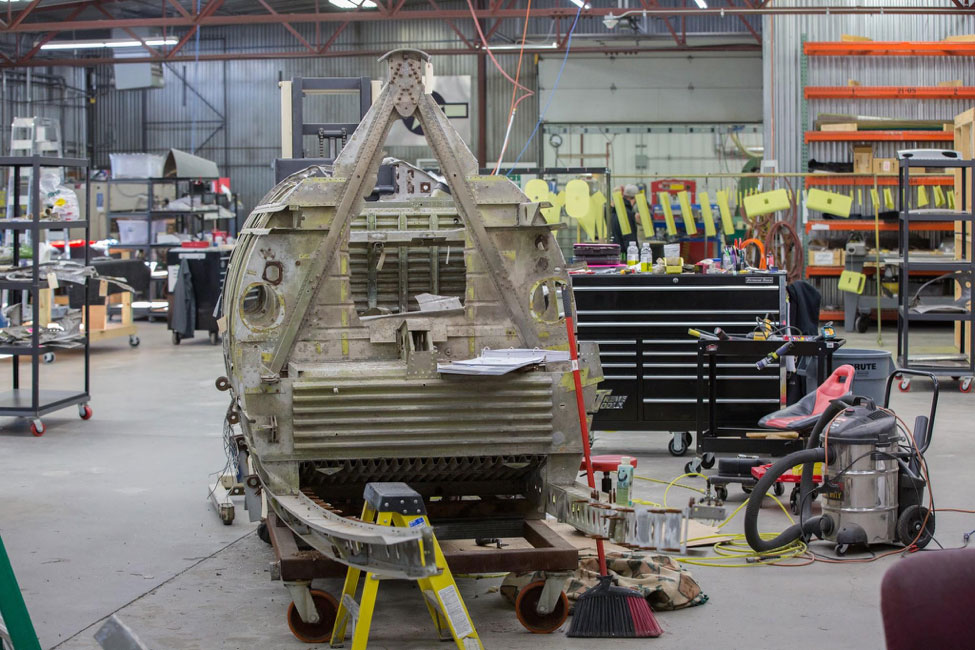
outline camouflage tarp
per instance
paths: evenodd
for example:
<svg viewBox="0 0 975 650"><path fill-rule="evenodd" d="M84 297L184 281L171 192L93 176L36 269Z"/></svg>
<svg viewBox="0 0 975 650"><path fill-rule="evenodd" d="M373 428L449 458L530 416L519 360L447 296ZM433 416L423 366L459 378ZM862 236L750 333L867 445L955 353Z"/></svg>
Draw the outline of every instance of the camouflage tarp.
<svg viewBox="0 0 975 650"><path fill-rule="evenodd" d="M631 588L643 594L654 611L674 610L705 603L708 599L690 573L668 555L629 553L607 553L607 567L620 586ZM581 555L579 566L567 583L565 590L571 606L582 593L596 585L599 573L596 555ZM526 585L545 578L545 572L511 574L505 578L500 588L501 596L514 605L519 590Z"/></svg>

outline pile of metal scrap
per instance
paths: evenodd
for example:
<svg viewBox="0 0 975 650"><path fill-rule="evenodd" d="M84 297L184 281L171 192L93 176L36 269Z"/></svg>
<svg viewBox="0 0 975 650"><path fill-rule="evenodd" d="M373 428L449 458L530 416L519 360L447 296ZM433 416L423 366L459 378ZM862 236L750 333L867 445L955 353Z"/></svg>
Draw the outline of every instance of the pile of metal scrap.
<svg viewBox="0 0 975 650"><path fill-rule="evenodd" d="M68 349L82 347L84 343L84 336L81 329L82 321L82 310L69 310L66 315L54 322L49 323L39 331L39 344ZM30 344L34 327L19 324L0 328L0 342L8 345L17 344ZM4 317L19 315L21 305L16 303L4 309Z"/></svg>
<svg viewBox="0 0 975 650"><path fill-rule="evenodd" d="M134 292L133 288L125 282L124 278L100 275L95 268L75 261L67 260L57 260L39 264L39 276L46 277L53 273L60 283L84 284L87 279L103 281L113 284L126 291ZM31 281L33 277L32 266L2 266L0 270L0 279L11 281Z"/></svg>
<svg viewBox="0 0 975 650"><path fill-rule="evenodd" d="M39 342L46 345L64 348L76 348L84 345L84 337L82 329L83 315L81 310L69 309L65 306L52 306L52 320L41 327L39 333ZM86 280L101 281L117 286L123 290L133 292L135 290L121 278L100 275L95 268L78 262L67 260L40 263L38 273L41 278L49 278L52 274L57 280L58 285L65 283L84 285ZM24 303L15 302L3 308L3 316L8 325L0 329L0 342L7 344L26 344L31 342L34 324L24 324ZM33 277L33 266L6 266L0 268L0 280L30 282ZM57 316L57 308L64 310L63 315Z"/></svg>

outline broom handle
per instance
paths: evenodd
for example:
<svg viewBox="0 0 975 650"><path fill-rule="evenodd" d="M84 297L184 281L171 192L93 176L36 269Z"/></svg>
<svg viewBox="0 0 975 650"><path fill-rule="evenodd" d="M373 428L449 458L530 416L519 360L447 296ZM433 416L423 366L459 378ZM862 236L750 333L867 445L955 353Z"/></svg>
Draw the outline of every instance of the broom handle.
<svg viewBox="0 0 975 650"><path fill-rule="evenodd" d="M590 439L579 364L574 321L571 309L570 287L563 287L562 296L564 315L566 322L570 357L575 388L577 408L580 425L580 430L588 484L591 490L595 491L595 482L590 450ZM603 540L597 537L596 543L599 566L601 575L608 575Z"/></svg>

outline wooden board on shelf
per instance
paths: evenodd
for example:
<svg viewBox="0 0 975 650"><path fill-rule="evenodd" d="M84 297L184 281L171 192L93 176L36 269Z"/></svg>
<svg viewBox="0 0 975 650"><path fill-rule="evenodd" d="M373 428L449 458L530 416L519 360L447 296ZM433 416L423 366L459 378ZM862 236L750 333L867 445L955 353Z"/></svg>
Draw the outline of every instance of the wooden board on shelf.
<svg viewBox="0 0 975 650"><path fill-rule="evenodd" d="M804 134L805 142L882 142L951 142L954 134L943 131L879 130L874 131L836 132L808 131Z"/></svg>
<svg viewBox="0 0 975 650"><path fill-rule="evenodd" d="M875 183L879 186L898 186L898 178L894 176L858 176L824 173L811 173L805 177L805 187L834 185L838 186L855 186L872 187ZM912 174L910 178L910 185L915 186L921 185L928 186L939 185L950 186L954 185L954 177L943 175L928 175L914 176L912 167Z"/></svg>

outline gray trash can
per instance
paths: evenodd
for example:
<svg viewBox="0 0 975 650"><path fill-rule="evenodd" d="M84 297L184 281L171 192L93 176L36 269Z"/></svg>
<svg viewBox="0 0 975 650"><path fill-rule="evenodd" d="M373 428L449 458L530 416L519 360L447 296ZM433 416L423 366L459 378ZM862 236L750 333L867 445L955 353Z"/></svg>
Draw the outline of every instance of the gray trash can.
<svg viewBox="0 0 975 650"><path fill-rule="evenodd" d="M853 394L869 397L879 406L883 405L884 401L887 377L896 369L890 352L884 350L856 349L843 347L833 353L833 366L834 370L842 365L852 365L856 370L852 390ZM805 375L807 392L815 391L817 372L817 359L812 357L809 362L803 374Z"/></svg>

